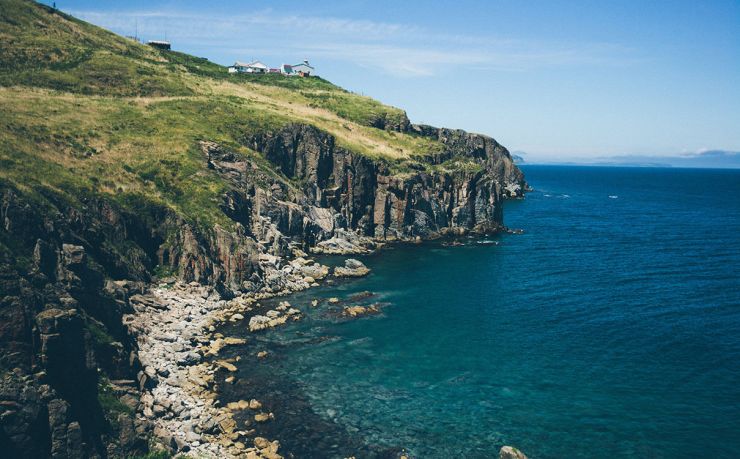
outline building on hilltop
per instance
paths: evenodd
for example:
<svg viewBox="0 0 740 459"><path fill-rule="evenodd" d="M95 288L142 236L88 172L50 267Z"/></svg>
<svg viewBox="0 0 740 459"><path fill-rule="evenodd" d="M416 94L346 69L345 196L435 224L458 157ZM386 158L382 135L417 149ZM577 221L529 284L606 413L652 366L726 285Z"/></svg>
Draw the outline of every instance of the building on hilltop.
<svg viewBox="0 0 740 459"><path fill-rule="evenodd" d="M244 63L239 61L235 62L232 66L228 67L228 72L233 74L240 73L260 74L271 73L271 74L278 73L288 76L309 76L313 75L315 71L314 67L309 64L308 60L304 60L302 63L293 65L287 64L283 64L278 68L271 68L259 61L253 61L248 63Z"/></svg>
<svg viewBox="0 0 740 459"><path fill-rule="evenodd" d="M280 73L282 73L284 75L290 75L294 72L292 70L292 66L288 64L282 64L280 68Z"/></svg>
<svg viewBox="0 0 740 459"><path fill-rule="evenodd" d="M259 61L254 61L249 63L245 63L237 61L234 65L228 68L229 73L255 73L259 74L263 73L267 73L269 67Z"/></svg>
<svg viewBox="0 0 740 459"><path fill-rule="evenodd" d="M171 43L167 41L151 40L147 42L148 45L158 49L166 50L170 50L171 48Z"/></svg>
<svg viewBox="0 0 740 459"><path fill-rule="evenodd" d="M290 75L309 76L313 74L315 69L309 64L308 60L304 60L302 63L293 65L287 64L283 64L281 67L281 72L285 75Z"/></svg>

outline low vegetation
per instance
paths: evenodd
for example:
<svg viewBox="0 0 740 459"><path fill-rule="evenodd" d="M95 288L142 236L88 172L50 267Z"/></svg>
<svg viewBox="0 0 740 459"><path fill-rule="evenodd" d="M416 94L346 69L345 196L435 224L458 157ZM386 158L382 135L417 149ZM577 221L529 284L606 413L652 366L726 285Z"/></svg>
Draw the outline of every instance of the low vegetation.
<svg viewBox="0 0 740 459"><path fill-rule="evenodd" d="M309 123L333 135L339 145L360 154L387 160L395 172L404 173L417 161L413 158L439 151L442 147L432 140L402 132L374 127L381 125L398 126L407 122L404 111L347 91L319 77L301 78L272 74L262 75L228 74L225 68L208 60L173 51L161 51L114 34L34 2L19 0L5 0L0 11L0 138L0 179L32 194L49 188L73 201L87 195L106 195L127 207L149 203L171 208L188 220L205 226L233 224L219 209L220 198L228 185L210 171L198 146L200 140L218 141L269 170L264 157L248 148L244 139L262 132L273 132L290 123Z"/></svg>

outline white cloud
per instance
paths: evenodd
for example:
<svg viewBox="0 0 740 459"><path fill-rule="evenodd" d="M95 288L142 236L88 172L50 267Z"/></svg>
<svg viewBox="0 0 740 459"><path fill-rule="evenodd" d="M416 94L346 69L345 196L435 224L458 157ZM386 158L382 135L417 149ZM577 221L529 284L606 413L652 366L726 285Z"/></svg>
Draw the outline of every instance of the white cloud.
<svg viewBox="0 0 740 459"><path fill-rule="evenodd" d="M339 18L325 18L279 14L271 10L263 10L247 14L231 15L160 11L103 12L95 11L71 11L74 15L121 34L132 35L137 27L140 36L155 39L168 38L181 44L202 49L210 46L243 58L283 55L288 60L307 56L349 63L400 77L423 77L445 72L464 65L476 70L522 71L534 68L574 65L624 65L633 62L629 50L611 44L558 45L506 38L432 32L416 26L409 25Z"/></svg>

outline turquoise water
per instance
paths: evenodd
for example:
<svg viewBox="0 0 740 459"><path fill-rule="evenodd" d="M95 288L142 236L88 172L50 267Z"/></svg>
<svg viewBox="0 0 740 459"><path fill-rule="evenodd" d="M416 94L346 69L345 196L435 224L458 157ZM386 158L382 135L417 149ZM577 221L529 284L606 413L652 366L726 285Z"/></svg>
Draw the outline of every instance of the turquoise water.
<svg viewBox="0 0 740 459"><path fill-rule="evenodd" d="M294 416L305 415L311 422L274 424L270 429L282 429L285 451L300 457L342 456L360 444L403 448L422 458L492 457L502 444L515 444L533 458L740 457L740 171L525 166L526 177L535 190L525 200L506 203L506 225L526 231L521 235L503 235L487 240L470 240L462 247L431 245L393 248L364 260L373 271L368 278L310 291L289 300L308 314L303 321L259 336L247 349L271 349L267 363L252 365L243 376L281 381L259 393L279 415L292 397L302 401ZM346 304L386 302L381 315L349 321L338 319L328 303L310 309L310 298L343 298ZM256 392L246 384L232 389L231 398ZM373 298L350 300L346 298L360 291L374 292ZM318 439L332 435L331 448Z"/></svg>

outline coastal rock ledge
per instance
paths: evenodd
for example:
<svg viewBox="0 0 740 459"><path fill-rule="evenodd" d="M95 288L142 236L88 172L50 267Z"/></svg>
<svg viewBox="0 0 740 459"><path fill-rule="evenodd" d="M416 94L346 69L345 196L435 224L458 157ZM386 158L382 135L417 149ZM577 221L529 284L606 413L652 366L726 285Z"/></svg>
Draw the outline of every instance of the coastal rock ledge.
<svg viewBox="0 0 740 459"><path fill-rule="evenodd" d="M416 242L432 239L503 231L503 200L522 197L528 186L508 151L491 137L456 130L411 124L405 116L396 121L378 120L371 128L385 129L377 135L398 135L435 146L425 153L394 156L352 151L328 132L309 124L293 122L245 132L229 145L200 137L189 146L194 177L213 179L213 195L195 205L213 205L210 219L181 212L167 198L189 206L191 197L160 189L149 196L119 187L64 187L19 183L0 176L0 404L0 450L9 457L128 457L147 454L153 441L172 452L193 451L215 456L279 457L279 443L241 432L229 412L214 403L216 372L234 372L239 362L209 359L231 341L212 334L221 321L241 322L256 331L300 318L299 310L269 311L263 316L249 317L253 301L315 287L325 279L363 276L370 270L354 258L333 270L310 259L311 254L367 254L392 241ZM168 172L166 162L157 158L150 171L130 175L143 179L142 188L154 188L159 172ZM356 316L378 310L349 308L345 315Z"/></svg>
<svg viewBox="0 0 740 459"><path fill-rule="evenodd" d="M412 125L404 126L411 133L436 139L445 149L413 160L400 173L390 161L358 155L338 145L332 136L310 125L290 124L280 130L247 138L244 143L261 154L280 173L267 173L265 168L217 143L206 141L198 143L205 166L229 183L219 206L233 224L228 228L217 224L207 227L187 221L167 207L154 205L135 213L103 195L84 196L78 204L64 199L51 189L42 190L43 201L8 183L0 181L0 239L24 259L22 264L8 252L0 252L0 354L6 371L0 384L0 448L14 457L124 457L147 452L152 438L171 451L193 450L222 455L267 454L277 458L277 442L263 449L244 442L230 415L213 406L214 372L234 367L234 361L206 365L204 349L222 310L232 311L224 320L241 320L249 302L243 295L272 296L307 289L330 276L330 269L307 258L309 253L365 254L390 241L412 241L503 230L503 199L520 197L527 186L506 149L489 137L459 131ZM361 262L352 259L332 271L334 277L362 276L369 272ZM155 282L155 268L163 273L164 289ZM244 326L263 327L259 318ZM193 422L181 421L184 412ZM245 307L231 308L234 301ZM210 416L217 424L203 421Z"/></svg>

